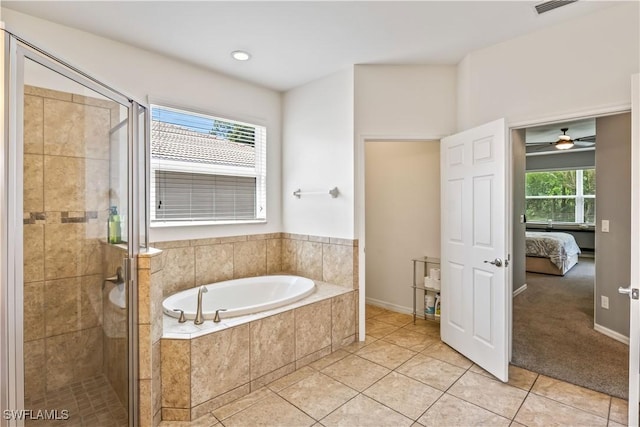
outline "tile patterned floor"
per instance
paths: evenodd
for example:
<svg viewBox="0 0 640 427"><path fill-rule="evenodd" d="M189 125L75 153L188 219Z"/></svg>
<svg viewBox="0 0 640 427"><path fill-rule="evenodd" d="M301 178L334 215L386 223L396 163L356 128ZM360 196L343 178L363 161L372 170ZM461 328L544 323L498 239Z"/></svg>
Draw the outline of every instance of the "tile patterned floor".
<svg viewBox="0 0 640 427"><path fill-rule="evenodd" d="M38 427L61 426L69 427L82 426L90 427L103 426L115 427L128 425L127 412L107 380L104 376L97 376L70 385L60 389L48 392L46 396L38 399L25 399L25 407L33 410L36 419L37 411L43 409L68 410L69 418L65 420L56 420L30 419L24 424L28 427ZM60 417L62 412L58 412Z"/></svg>
<svg viewBox="0 0 640 427"><path fill-rule="evenodd" d="M161 427L286 426L412 426L613 426L626 425L627 402L619 399L511 366L509 384L502 383L439 340L439 324L419 320L415 326L410 316L367 305L367 336L365 342L352 344L264 387L193 422L162 422Z"/></svg>

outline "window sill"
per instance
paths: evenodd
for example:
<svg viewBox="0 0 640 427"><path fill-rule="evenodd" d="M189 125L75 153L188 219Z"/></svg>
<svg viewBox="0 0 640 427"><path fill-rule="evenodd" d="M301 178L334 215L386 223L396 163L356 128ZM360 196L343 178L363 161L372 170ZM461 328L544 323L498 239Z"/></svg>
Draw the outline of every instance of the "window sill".
<svg viewBox="0 0 640 427"><path fill-rule="evenodd" d="M151 221L150 228L159 228L182 227L215 226L218 225L234 225L257 224L266 224L268 220L264 219L257 220L245 220L211 221Z"/></svg>
<svg viewBox="0 0 640 427"><path fill-rule="evenodd" d="M550 227L548 223L539 222L541 223L533 222L526 222L526 228L537 229L563 230L586 231L595 231L595 225L593 224L562 223L552 223Z"/></svg>

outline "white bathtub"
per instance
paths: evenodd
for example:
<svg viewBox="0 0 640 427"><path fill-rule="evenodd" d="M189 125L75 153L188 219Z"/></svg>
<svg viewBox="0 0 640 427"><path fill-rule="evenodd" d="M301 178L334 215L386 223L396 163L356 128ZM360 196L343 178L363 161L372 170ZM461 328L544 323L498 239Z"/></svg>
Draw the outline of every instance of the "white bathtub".
<svg viewBox="0 0 640 427"><path fill-rule="evenodd" d="M205 319L214 319L216 309L226 309L225 313L220 311L220 318L226 318L260 312L283 306L304 298L314 292L316 286L312 280L296 276L279 275L275 276L262 276L224 281L206 285L207 292L202 294L202 310ZM180 313L173 309L183 309L186 319L192 320L196 317L198 287L179 292L168 297L163 302L163 310L166 315L178 318Z"/></svg>

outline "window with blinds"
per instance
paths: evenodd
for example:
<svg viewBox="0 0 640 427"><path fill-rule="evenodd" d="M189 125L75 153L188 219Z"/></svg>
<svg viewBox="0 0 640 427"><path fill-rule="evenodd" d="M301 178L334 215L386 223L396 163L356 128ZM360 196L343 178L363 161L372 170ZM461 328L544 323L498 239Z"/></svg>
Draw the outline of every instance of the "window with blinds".
<svg viewBox="0 0 640 427"><path fill-rule="evenodd" d="M266 219L266 131L265 127L152 104L151 145L151 220L156 223L163 222L240 222Z"/></svg>

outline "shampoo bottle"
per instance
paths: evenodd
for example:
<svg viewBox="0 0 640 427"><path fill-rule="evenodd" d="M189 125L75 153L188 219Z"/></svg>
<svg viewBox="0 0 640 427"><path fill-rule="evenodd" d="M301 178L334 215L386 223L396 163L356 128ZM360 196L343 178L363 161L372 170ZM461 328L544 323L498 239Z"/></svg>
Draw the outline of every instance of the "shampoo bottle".
<svg viewBox="0 0 640 427"><path fill-rule="evenodd" d="M121 224L120 217L117 210L117 206L111 206L108 221L108 243L113 244L121 243Z"/></svg>

